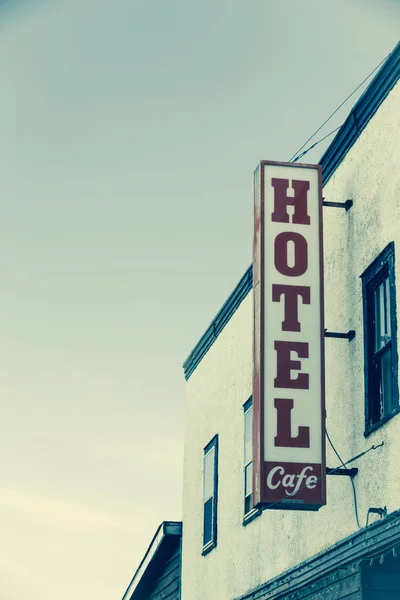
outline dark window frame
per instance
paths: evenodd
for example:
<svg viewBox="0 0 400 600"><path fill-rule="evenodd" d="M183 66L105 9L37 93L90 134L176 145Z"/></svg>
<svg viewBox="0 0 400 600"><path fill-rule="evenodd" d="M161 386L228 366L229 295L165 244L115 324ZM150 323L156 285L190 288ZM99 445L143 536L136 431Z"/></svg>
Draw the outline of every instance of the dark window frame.
<svg viewBox="0 0 400 600"><path fill-rule="evenodd" d="M365 427L364 436L366 437L400 412L399 402L398 373L397 333L395 268L394 242L391 242L361 275L363 296L364 359L365 417ZM391 329L390 341L377 351L375 340L375 305L374 292L387 278L389 282L390 330ZM377 361L381 355L387 351L388 348L391 353L391 410L377 419L376 414L378 401L380 410L380 402L377 398L377 389L378 381L374 374L378 368Z"/></svg>
<svg viewBox="0 0 400 600"><path fill-rule="evenodd" d="M243 478L243 506L244 514L242 523L244 526L248 524L261 514L262 512L259 508L255 508L253 505L252 493L246 495L246 471L250 464L253 465L253 455L251 461L246 461L246 416L250 409L253 411L253 408L252 395L245 403L243 406L244 428L244 455ZM246 503L247 505L246 499L251 495L251 507L247 510ZM253 440L251 440L252 444L252 450L253 448ZM253 412L252 413L252 419L253 417Z"/></svg>
<svg viewBox="0 0 400 600"><path fill-rule="evenodd" d="M252 418L253 405L251 396L246 402L243 406L244 424L244 465L243 469L244 485L244 516L248 515L253 509L252 495L252 491L248 494L246 494L246 474L247 470L253 463L253 458L251 455L251 460L246 460L246 446L248 441L246 438L246 419L249 412L251 411L251 416ZM247 509L246 504L250 502L251 506ZM246 500L251 496L250 501Z"/></svg>
<svg viewBox="0 0 400 600"><path fill-rule="evenodd" d="M219 438L217 433L204 448L203 457L203 544L202 555L204 556L207 554L217 546L217 537L218 529L217 525L218 515L218 454ZM213 481L212 509L212 522L211 539L205 542L205 518L206 502L204 496L205 470L205 456L214 448Z"/></svg>

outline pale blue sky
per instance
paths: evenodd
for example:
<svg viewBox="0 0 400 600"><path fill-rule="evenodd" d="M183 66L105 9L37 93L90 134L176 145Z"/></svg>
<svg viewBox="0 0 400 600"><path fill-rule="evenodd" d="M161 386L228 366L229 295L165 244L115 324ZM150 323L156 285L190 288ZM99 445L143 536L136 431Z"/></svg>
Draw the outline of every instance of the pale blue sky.
<svg viewBox="0 0 400 600"><path fill-rule="evenodd" d="M120 599L159 522L180 517L184 390L182 363L250 262L252 237L252 173L259 159L286 160L397 43L400 14L399 2L386 0L305 0L301 2L258 0L0 0L0 277L0 377L2 416L0 424L0 597L9 600ZM340 124L352 106L352 101L320 135ZM322 145L306 161L319 160Z"/></svg>

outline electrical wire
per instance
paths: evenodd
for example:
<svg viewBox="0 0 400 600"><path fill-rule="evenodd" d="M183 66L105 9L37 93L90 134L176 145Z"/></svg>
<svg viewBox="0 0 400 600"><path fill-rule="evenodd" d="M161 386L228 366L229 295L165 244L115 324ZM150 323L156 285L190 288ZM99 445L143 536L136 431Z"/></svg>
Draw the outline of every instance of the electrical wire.
<svg viewBox="0 0 400 600"><path fill-rule="evenodd" d="M391 548L384 550L379 551L373 554L367 555L361 560L368 560L370 561L370 565L371 567L373 561L379 558L385 557L390 555L395 559L397 558L400 547L399 545L396 545Z"/></svg>
<svg viewBox="0 0 400 600"><path fill-rule="evenodd" d="M329 121L340 109L362 86L376 71L383 63L387 60L391 53L389 53L373 70L346 98L334 111L322 124L306 141L293 155L289 161L290 163L295 158L308 143Z"/></svg>
<svg viewBox="0 0 400 600"><path fill-rule="evenodd" d="M357 496L354 482L353 477L350 477L350 479L352 486L354 502L355 516L358 528L362 529L359 519L358 509ZM328 440L334 452L341 463L342 467L345 468L345 465L341 457L335 447L332 441L326 428L325 429L325 433Z"/></svg>
<svg viewBox="0 0 400 600"><path fill-rule="evenodd" d="M301 158L306 154L312 149L327 138L337 131L341 128L343 124L342 124L329 133L309 147L304 151L298 155L292 160L292 158L290 162L295 162Z"/></svg>
<svg viewBox="0 0 400 600"><path fill-rule="evenodd" d="M371 447L345 462L341 461L341 465L331 470L330 473L340 470L341 467L345 467L349 464L360 458L371 451L379 448L383 446L384 442L382 440L381 444L373 445ZM288 496L294 495L291 493L268 505L268 509L269 509L279 504L288 499ZM320 477L316 479L315 483L327 477L328 473L326 473ZM304 489L308 488L307 483L297 490L296 494Z"/></svg>

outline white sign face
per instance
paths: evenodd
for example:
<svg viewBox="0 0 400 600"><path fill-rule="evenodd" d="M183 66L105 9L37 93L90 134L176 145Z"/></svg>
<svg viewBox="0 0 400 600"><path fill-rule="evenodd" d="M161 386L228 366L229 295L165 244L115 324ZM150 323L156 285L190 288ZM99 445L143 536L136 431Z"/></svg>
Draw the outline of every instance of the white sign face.
<svg viewBox="0 0 400 600"><path fill-rule="evenodd" d="M316 510L325 503L324 396L324 358L322 220L321 172L319 166L268 162L264 160L257 169L255 180L255 225L253 270L255 306L254 349L254 388L253 392L254 414L254 502L266 507Z"/></svg>

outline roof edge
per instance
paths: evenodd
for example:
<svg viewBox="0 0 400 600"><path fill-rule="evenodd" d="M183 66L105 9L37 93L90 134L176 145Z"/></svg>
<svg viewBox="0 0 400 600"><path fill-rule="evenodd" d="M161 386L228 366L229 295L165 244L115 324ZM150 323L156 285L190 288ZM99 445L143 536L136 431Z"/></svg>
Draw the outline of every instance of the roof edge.
<svg viewBox="0 0 400 600"><path fill-rule="evenodd" d="M175 536L182 537L182 522L172 521L164 521L158 527L150 543L142 560L139 565L122 598L122 600L128 600L132 595L142 579L150 564L156 557L162 543L167 536Z"/></svg>
<svg viewBox="0 0 400 600"><path fill-rule="evenodd" d="M233 291L229 296L209 326L183 364L185 379L188 380L190 376L226 325L249 292L252 288L252 265L250 265Z"/></svg>
<svg viewBox="0 0 400 600"><path fill-rule="evenodd" d="M380 554L384 554L400 544L400 510L397 510L386 517L360 530L337 542L333 545L281 574L260 585L241 596L236 600L252 600L256 597L272 600L282 598L288 591L293 592L319 578L327 575L334 570L340 569L356 561L361 561Z"/></svg>
<svg viewBox="0 0 400 600"><path fill-rule="evenodd" d="M323 168L322 182L325 186L330 178L347 154L378 109L399 79L400 73L400 41L388 56L384 63L351 110L349 115L341 127L333 140L321 158L319 163Z"/></svg>

